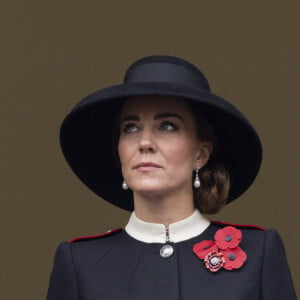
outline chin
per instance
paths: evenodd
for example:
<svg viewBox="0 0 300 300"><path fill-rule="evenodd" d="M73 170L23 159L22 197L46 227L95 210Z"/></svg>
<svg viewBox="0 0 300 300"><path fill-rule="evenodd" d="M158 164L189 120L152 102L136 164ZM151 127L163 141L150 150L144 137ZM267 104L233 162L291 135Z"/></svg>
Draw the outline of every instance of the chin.
<svg viewBox="0 0 300 300"><path fill-rule="evenodd" d="M131 189L136 192L141 193L152 193L161 192L165 190L166 185L162 184L161 180L160 182L151 180L152 181L134 183L131 185Z"/></svg>
<svg viewBox="0 0 300 300"><path fill-rule="evenodd" d="M161 186L153 185L142 185L138 186L134 186L132 189L133 191L140 192L157 192L162 191L166 188L164 188L160 185Z"/></svg>
<svg viewBox="0 0 300 300"><path fill-rule="evenodd" d="M169 187L167 184L163 184L160 180L160 182L151 182L140 184L142 183L132 185L131 189L136 193L138 194L149 195L154 196L154 195L158 197L161 196L168 194L174 190L174 186L173 188Z"/></svg>

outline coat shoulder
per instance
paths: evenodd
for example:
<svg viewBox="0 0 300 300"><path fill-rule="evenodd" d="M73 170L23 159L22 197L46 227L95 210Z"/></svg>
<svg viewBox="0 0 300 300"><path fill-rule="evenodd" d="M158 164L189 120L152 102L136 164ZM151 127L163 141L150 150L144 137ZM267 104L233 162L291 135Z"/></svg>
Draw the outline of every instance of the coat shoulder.
<svg viewBox="0 0 300 300"><path fill-rule="evenodd" d="M120 228L115 228L117 229L110 230L104 233L96 235L92 235L79 237L74 238L69 241L69 243L73 243L84 242L95 240L104 239L114 236L121 232L124 229Z"/></svg>
<svg viewBox="0 0 300 300"><path fill-rule="evenodd" d="M230 223L219 221L212 221L212 223L221 228L228 226L232 226L237 228L240 229L245 229L261 231L266 231L270 230L264 227L255 225L243 224Z"/></svg>
<svg viewBox="0 0 300 300"><path fill-rule="evenodd" d="M75 262L82 263L84 260L86 263L89 261L93 263L94 262L99 259L99 260L103 257L109 252L123 244L126 243L128 238L123 229L117 228L118 229L111 230L105 233L97 235L87 236L80 237L73 239L66 243L70 248Z"/></svg>

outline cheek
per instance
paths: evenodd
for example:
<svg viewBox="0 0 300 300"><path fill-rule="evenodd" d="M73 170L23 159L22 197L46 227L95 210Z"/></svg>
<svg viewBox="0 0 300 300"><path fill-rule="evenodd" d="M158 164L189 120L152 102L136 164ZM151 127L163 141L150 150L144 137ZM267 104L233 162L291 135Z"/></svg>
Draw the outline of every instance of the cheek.
<svg viewBox="0 0 300 300"><path fill-rule="evenodd" d="M130 143L123 141L125 140L120 139L118 145L118 152L121 164L122 164L122 167L128 162L131 156L132 150L132 145Z"/></svg>
<svg viewBox="0 0 300 300"><path fill-rule="evenodd" d="M126 156L126 152L125 149L124 144L123 142L119 140L118 145L118 153L121 163L124 161L124 157Z"/></svg>
<svg viewBox="0 0 300 300"><path fill-rule="evenodd" d="M182 165L193 168L194 160L195 162L196 152L196 148L195 143L191 142L191 140L179 140L175 143L165 148L165 156L169 158L170 162L172 162L177 165Z"/></svg>

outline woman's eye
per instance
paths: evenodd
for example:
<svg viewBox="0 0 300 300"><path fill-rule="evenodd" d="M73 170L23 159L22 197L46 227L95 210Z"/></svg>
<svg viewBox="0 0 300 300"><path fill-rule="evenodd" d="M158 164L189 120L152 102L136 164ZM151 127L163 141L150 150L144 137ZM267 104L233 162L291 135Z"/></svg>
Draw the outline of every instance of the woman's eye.
<svg viewBox="0 0 300 300"><path fill-rule="evenodd" d="M160 126L161 129L167 131L175 131L177 128L178 127L174 124L170 122L163 122Z"/></svg>
<svg viewBox="0 0 300 300"><path fill-rule="evenodd" d="M123 132L126 133L132 133L138 131L138 129L139 129L137 125L132 123L130 123L126 124L123 128Z"/></svg>

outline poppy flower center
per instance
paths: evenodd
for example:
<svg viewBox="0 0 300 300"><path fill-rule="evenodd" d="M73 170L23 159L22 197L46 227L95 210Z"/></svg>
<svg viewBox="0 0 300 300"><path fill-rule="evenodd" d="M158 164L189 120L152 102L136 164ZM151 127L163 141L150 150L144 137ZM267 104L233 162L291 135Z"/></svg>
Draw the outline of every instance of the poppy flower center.
<svg viewBox="0 0 300 300"><path fill-rule="evenodd" d="M232 253L231 252L228 256L229 260L230 260L232 261L236 259L236 255Z"/></svg>
<svg viewBox="0 0 300 300"><path fill-rule="evenodd" d="M217 257L215 256L210 259L210 263L215 266L216 264L217 266L220 262L220 259Z"/></svg>
<svg viewBox="0 0 300 300"><path fill-rule="evenodd" d="M230 235L226 235L225 240L226 242L230 242L232 240L232 236Z"/></svg>

